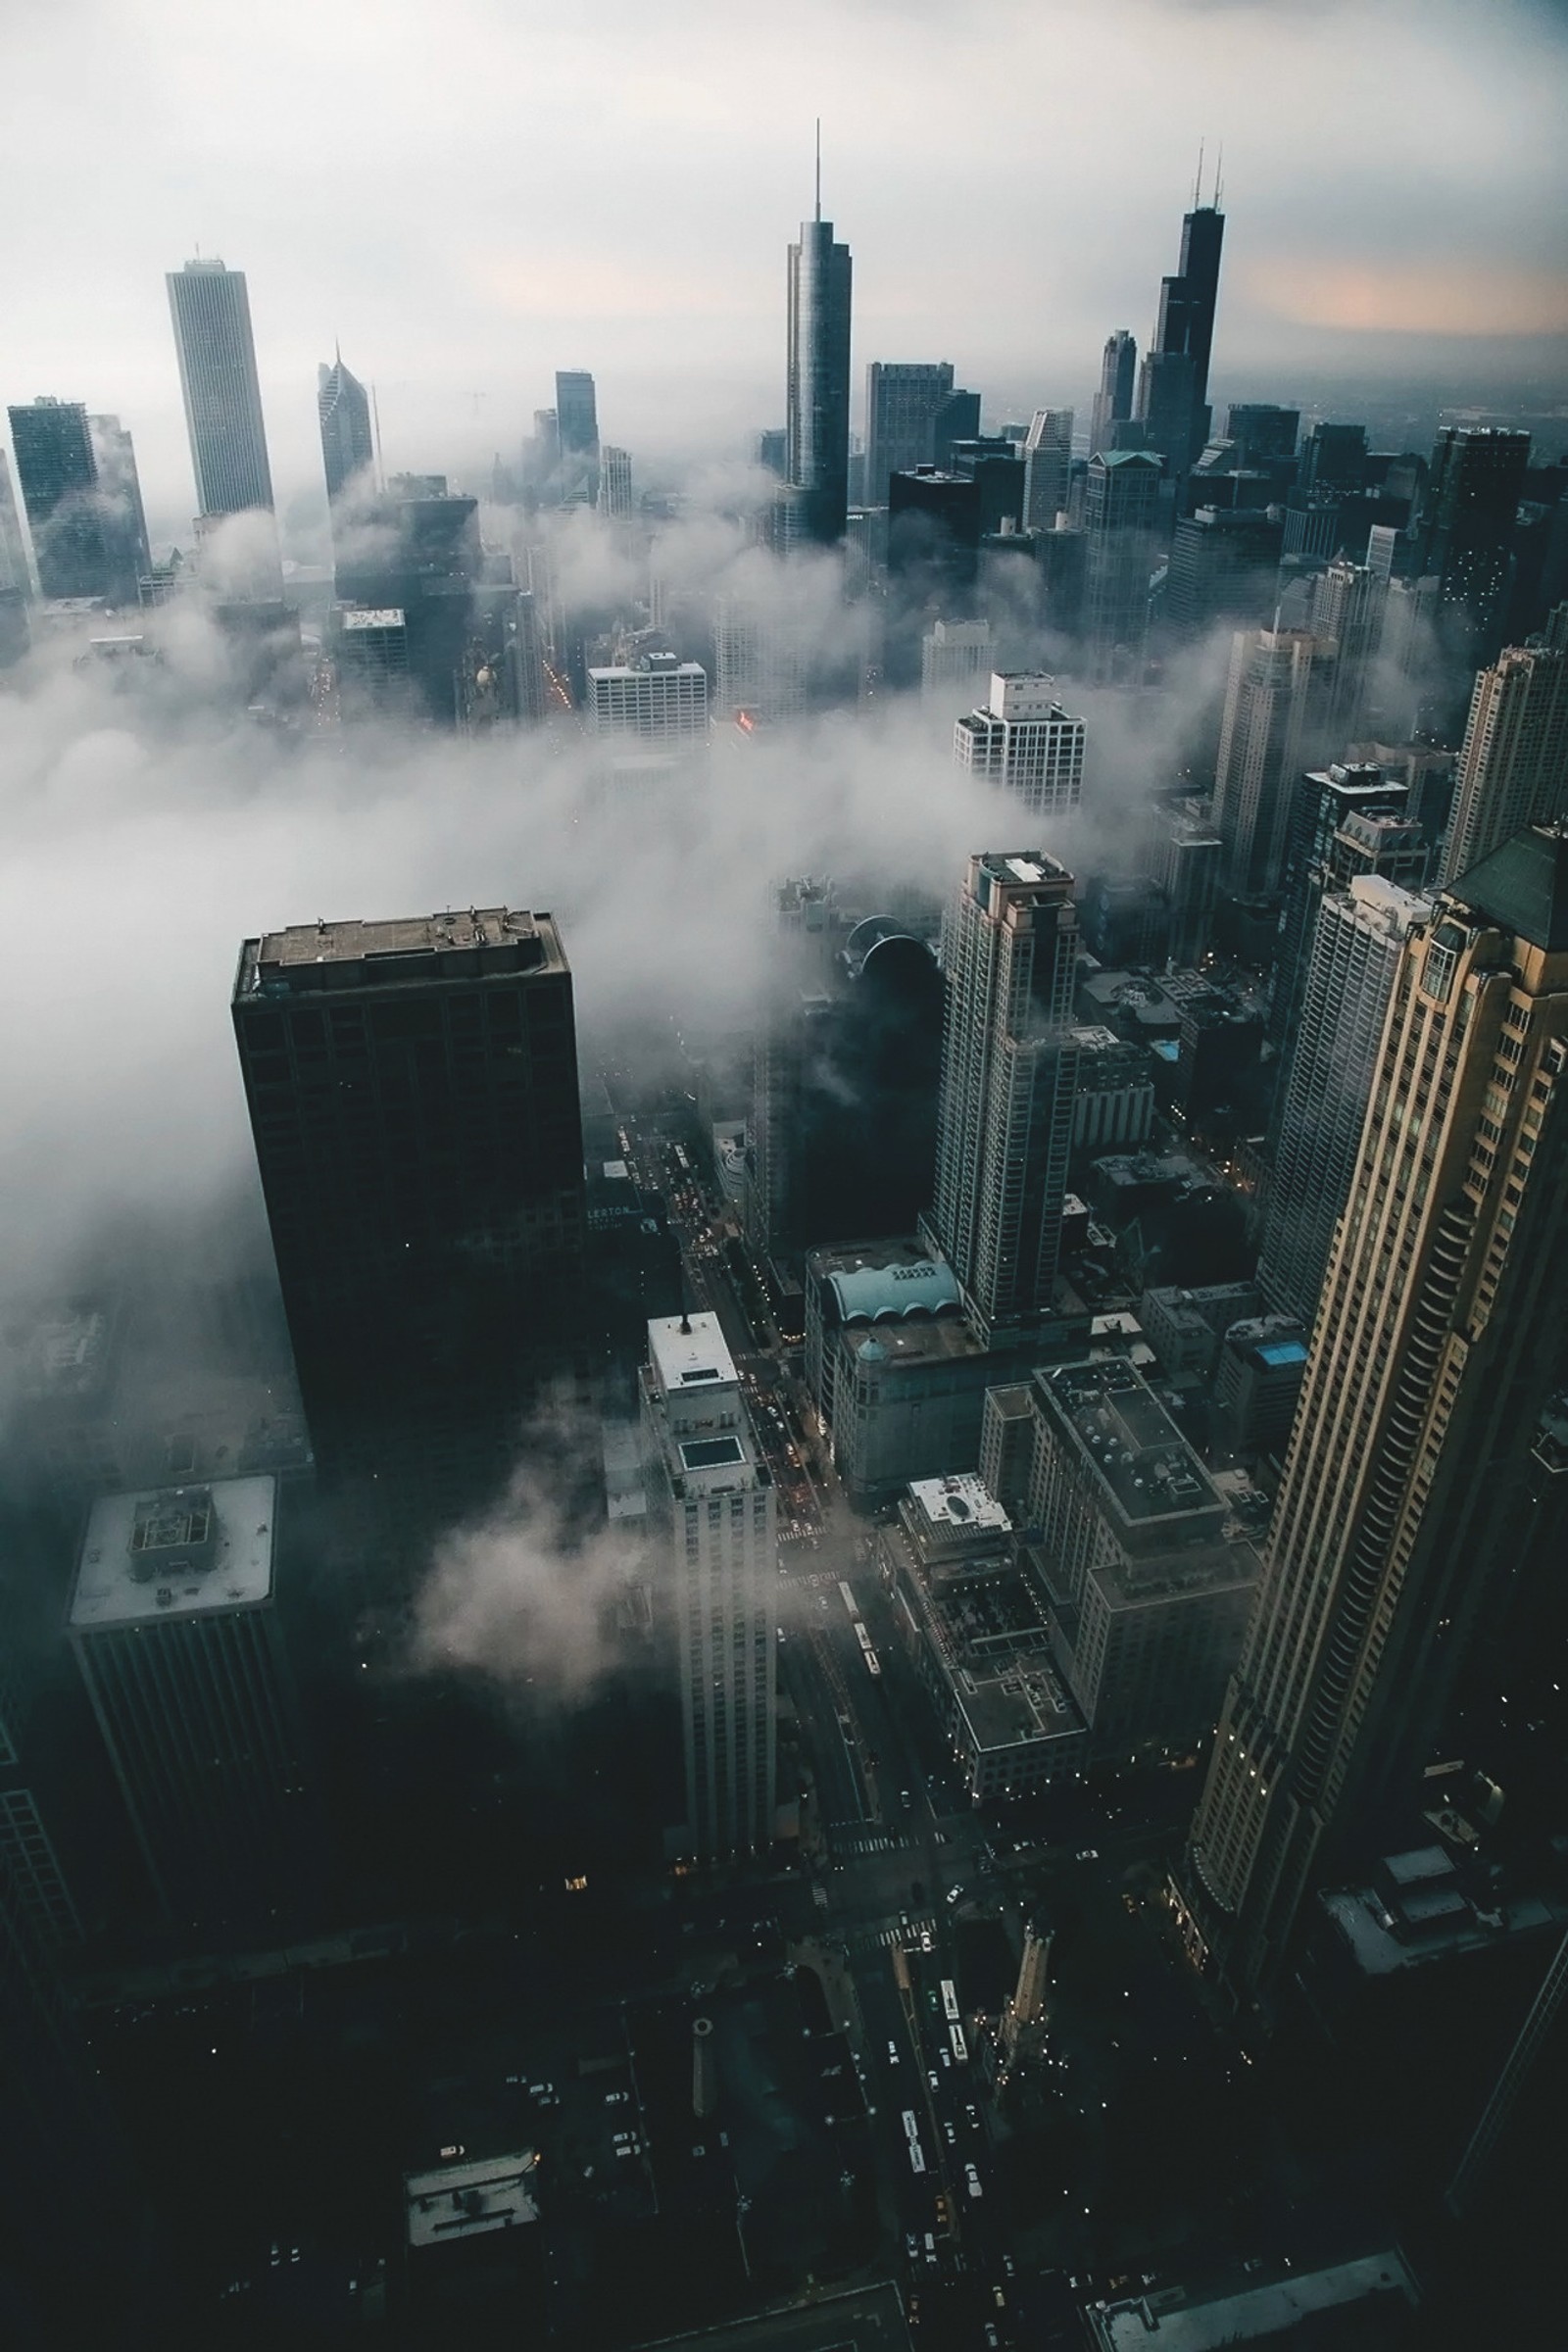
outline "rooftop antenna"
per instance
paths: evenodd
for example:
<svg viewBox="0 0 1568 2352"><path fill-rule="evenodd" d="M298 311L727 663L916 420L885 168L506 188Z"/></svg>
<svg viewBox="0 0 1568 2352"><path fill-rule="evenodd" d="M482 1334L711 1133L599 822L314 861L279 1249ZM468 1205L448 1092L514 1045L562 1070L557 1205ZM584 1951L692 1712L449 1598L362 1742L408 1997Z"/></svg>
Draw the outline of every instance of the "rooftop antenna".
<svg viewBox="0 0 1568 2352"><path fill-rule="evenodd" d="M818 224L821 220L821 152L820 118L816 118L815 125L815 220Z"/></svg>
<svg viewBox="0 0 1568 2352"><path fill-rule="evenodd" d="M1201 177L1206 140L1200 136L1200 150L1197 174L1195 181L1194 202L1195 209L1200 209L1201 201Z"/></svg>
<svg viewBox="0 0 1568 2352"><path fill-rule="evenodd" d="M1221 198L1223 155L1223 142L1220 142L1216 164L1213 199L1212 198L1213 209L1218 210Z"/></svg>
<svg viewBox="0 0 1568 2352"><path fill-rule="evenodd" d="M385 485L384 466L376 390L372 381L370 392L373 431L376 487L378 491L384 491Z"/></svg>

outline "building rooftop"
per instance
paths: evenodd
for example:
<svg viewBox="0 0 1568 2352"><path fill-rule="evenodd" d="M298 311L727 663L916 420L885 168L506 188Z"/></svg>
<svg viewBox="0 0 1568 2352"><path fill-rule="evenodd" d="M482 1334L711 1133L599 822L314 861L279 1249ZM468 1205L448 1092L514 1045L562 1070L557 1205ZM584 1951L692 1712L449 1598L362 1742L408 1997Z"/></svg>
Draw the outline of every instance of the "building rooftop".
<svg viewBox="0 0 1568 2352"><path fill-rule="evenodd" d="M1391 2250L1312 2271L1292 2272L1277 2278L1200 2300L1173 2299L1165 2293L1090 2307L1086 2314L1094 2341L1107 2352L1217 2352L1220 2347L1261 2344L1313 2324L1319 2315L1384 2299L1398 2307L1401 2322L1420 2299L1414 2279L1400 2253ZM1369 2344L1374 2339L1357 2334L1355 2342ZM1312 2341L1328 2341L1321 2332Z"/></svg>
<svg viewBox="0 0 1568 2352"><path fill-rule="evenodd" d="M411 2248L423 2248L507 2230L539 2220L531 2192L536 2154L530 2151L449 2164L424 2173L404 2177L407 2238Z"/></svg>
<svg viewBox="0 0 1568 2352"><path fill-rule="evenodd" d="M235 990L236 1004L257 997L406 985L411 979L425 982L465 981L504 973L567 969L553 916L546 912L497 906L376 920L345 918L293 925L243 943Z"/></svg>
<svg viewBox="0 0 1568 2352"><path fill-rule="evenodd" d="M1533 825L1512 838L1450 885L1450 896L1535 946L1553 954L1568 952L1568 820Z"/></svg>
<svg viewBox="0 0 1568 2352"><path fill-rule="evenodd" d="M963 1718L976 1755L1054 1739L1082 1741L1085 1725L1055 1668L1049 1633L1031 1581L1010 1559L1000 1529L992 1544L924 1563L904 1525L887 1530L883 1538L899 1567L901 1589Z"/></svg>
<svg viewBox="0 0 1568 2352"><path fill-rule="evenodd" d="M1000 1536L1010 1532L1011 1522L1007 1512L976 1475L968 1472L912 1482L907 1492L921 1518L932 1527L961 1532L982 1531Z"/></svg>
<svg viewBox="0 0 1568 2352"><path fill-rule="evenodd" d="M370 608L345 606L339 609L338 619L341 630L346 633L402 628L405 624L405 610L398 607Z"/></svg>
<svg viewBox="0 0 1568 2352"><path fill-rule="evenodd" d="M702 1312L684 1316L668 1316L651 1320L648 1325L650 1356L662 1388L667 1393L714 1385L736 1386L739 1377L716 1314Z"/></svg>
<svg viewBox="0 0 1568 2352"><path fill-rule="evenodd" d="M878 1321L884 1318L902 1319L916 1311L934 1314L944 1308L959 1308L960 1288L951 1266L943 1259L922 1258L916 1261L878 1265L867 1263L833 1273L828 1279L843 1322Z"/></svg>
<svg viewBox="0 0 1568 2352"><path fill-rule="evenodd" d="M103 1497L93 1505L87 1524L70 1613L70 1630L81 1634L173 1618L214 1614L266 1603L272 1594L277 1484L268 1475L178 1488L152 1488Z"/></svg>
<svg viewBox="0 0 1568 2352"><path fill-rule="evenodd" d="M1049 1418L1108 1501L1112 1517L1121 1523L1189 1522L1196 1536L1200 1515L1218 1515L1224 1506L1199 1460L1155 1396L1130 1364L1109 1357L1037 1372L1034 1386Z"/></svg>

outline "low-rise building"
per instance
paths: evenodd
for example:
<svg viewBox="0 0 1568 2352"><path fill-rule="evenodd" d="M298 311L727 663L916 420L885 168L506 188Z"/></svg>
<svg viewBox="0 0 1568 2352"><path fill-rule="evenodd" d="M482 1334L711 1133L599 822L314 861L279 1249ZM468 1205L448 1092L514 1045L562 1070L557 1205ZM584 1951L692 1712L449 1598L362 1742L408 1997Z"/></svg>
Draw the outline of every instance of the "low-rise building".
<svg viewBox="0 0 1568 2352"><path fill-rule="evenodd" d="M1279 1315L1240 1320L1224 1331L1214 1379L1212 1443L1215 1452L1283 1455L1305 1373L1309 1329L1295 1316Z"/></svg>

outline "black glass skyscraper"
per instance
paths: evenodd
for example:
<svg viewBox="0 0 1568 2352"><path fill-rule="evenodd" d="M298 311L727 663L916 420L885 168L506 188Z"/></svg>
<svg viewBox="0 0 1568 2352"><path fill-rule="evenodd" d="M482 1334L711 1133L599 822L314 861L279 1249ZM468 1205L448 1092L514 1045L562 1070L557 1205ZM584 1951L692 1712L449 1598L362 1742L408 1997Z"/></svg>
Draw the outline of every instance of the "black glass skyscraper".
<svg viewBox="0 0 1568 2352"><path fill-rule="evenodd" d="M1112 427L1131 418L1136 385L1137 352L1135 337L1126 329L1117 329L1107 338L1103 351L1100 387L1096 395L1091 415L1090 456L1117 447Z"/></svg>
<svg viewBox="0 0 1568 2352"><path fill-rule="evenodd" d="M1224 227L1217 202L1194 208L1184 219L1178 273L1163 278L1153 344L1145 359L1139 392L1139 416L1146 426L1148 445L1165 457L1172 471L1184 475L1200 453L1208 437L1211 418L1207 390Z"/></svg>
<svg viewBox="0 0 1568 2352"><path fill-rule="evenodd" d="M87 416L83 405L42 397L28 406L12 406L9 414L19 480L33 541L40 587L45 598L98 597L107 594L107 553L98 498L98 471Z"/></svg>
<svg viewBox="0 0 1568 2352"><path fill-rule="evenodd" d="M374 462L369 401L365 387L345 367L338 352L332 365L318 367L318 416L328 500L334 504L348 484L358 476L368 474Z"/></svg>
<svg viewBox="0 0 1568 2352"><path fill-rule="evenodd" d="M832 223L821 219L819 183L815 219L802 223L800 240L788 249L787 478L799 490L804 536L820 544L835 544L844 537L848 509L852 262L848 246L834 242Z"/></svg>

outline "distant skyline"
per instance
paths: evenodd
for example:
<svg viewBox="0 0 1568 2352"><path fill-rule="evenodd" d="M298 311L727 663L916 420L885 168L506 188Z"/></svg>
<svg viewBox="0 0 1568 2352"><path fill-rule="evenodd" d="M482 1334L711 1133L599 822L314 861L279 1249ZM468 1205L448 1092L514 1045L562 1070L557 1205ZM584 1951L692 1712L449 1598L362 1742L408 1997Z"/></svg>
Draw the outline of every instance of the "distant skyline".
<svg viewBox="0 0 1568 2352"><path fill-rule="evenodd" d="M178 0L70 0L4 14L0 74L12 98L6 356L0 405L47 392L120 414L134 436L155 535L187 532L193 498L163 278L199 250L247 272L279 508L322 495L315 370L335 349L377 393L388 466L478 471L496 449L512 455L562 368L593 370L608 436L653 458L734 454L752 429L784 421L785 251L811 200L811 118L823 117L823 204L854 255L856 429L866 362L951 358L997 416L1073 401L1086 410L1106 333L1125 325L1146 346L1204 138L1211 167L1222 142L1228 229L1212 387L1292 395L1329 374L1488 386L1529 378L1567 385L1568 16L1547 1L1328 0L1309 15L1262 0L985 0L952 13L920 0L801 0L786 22L677 0L656 15L611 0L578 28L541 8L342 0L329 12L284 0L262 17L221 0L194 14ZM1037 93L1040 136L997 136L1004 91Z"/></svg>

